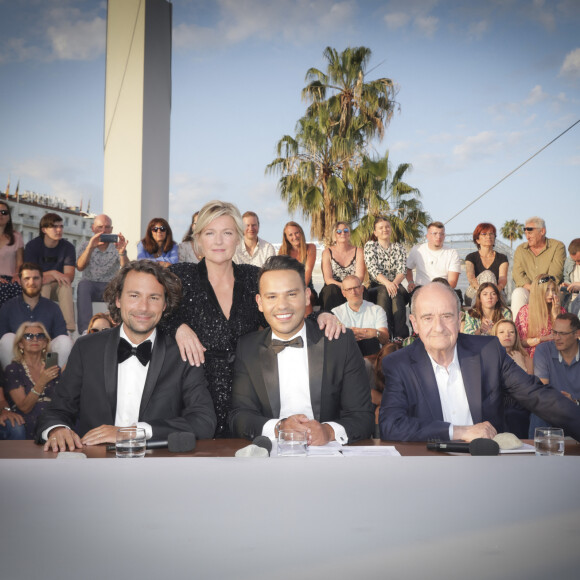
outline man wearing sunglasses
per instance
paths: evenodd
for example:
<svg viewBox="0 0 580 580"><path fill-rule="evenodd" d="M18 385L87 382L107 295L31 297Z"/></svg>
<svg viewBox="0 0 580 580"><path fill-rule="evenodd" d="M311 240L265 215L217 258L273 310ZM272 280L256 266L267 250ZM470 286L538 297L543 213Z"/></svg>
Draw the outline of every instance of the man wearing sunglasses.
<svg viewBox="0 0 580 580"><path fill-rule="evenodd" d="M538 217L532 217L526 220L524 230L527 241L518 246L515 252L512 274L516 286L511 297L511 308L514 321L521 307L529 302L530 288L532 282L537 275L545 273L554 277L558 285L562 280L566 252L564 244L557 240L547 238L545 221Z"/></svg>

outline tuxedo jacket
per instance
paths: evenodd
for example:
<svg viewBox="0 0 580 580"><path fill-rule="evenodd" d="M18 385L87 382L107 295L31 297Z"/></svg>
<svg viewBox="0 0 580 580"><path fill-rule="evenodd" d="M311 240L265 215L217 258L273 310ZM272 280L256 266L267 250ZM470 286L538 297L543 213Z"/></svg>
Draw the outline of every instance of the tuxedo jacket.
<svg viewBox="0 0 580 580"><path fill-rule="evenodd" d="M549 385L543 385L539 379L523 371L506 352L496 337L484 337L458 334L457 353L473 424L488 421L501 433L504 429L503 394L511 395L520 405L552 424L564 427L566 434L580 439L580 408ZM382 365L385 378L385 388L382 399L379 418L381 438L387 440L420 441L434 439L449 440L449 423L444 421L439 393L431 361L421 340L417 339L411 345L384 358Z"/></svg>
<svg viewBox="0 0 580 580"><path fill-rule="evenodd" d="M350 442L370 437L374 427L374 415L370 398L370 386L363 359L351 330L330 342L315 322L306 319L310 396L314 418L321 423L331 421L336 422L343 426ZM252 439L261 434L264 424L271 419L280 417L280 394L277 356L270 347L272 336L271 330L267 329L246 335L239 340L234 371L232 402L229 423L234 436Z"/></svg>
<svg viewBox="0 0 580 580"><path fill-rule="evenodd" d="M40 444L42 431L53 425L62 424L74 429L81 437L88 431L103 424L114 425L116 413L117 395L117 349L120 338L120 329L118 327L79 338L74 345L65 368L50 405L38 419L36 429L36 439ZM138 420L151 425L154 439L165 440L170 432L187 431L195 433L197 438L209 438L213 436L216 425L216 416L202 367L193 367L182 361L178 348L173 338L163 334L157 329L141 401Z"/></svg>

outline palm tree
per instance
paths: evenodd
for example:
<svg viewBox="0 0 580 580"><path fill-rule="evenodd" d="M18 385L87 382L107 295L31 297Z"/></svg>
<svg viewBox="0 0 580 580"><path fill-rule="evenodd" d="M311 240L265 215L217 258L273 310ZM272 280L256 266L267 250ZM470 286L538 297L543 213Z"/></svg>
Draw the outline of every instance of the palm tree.
<svg viewBox="0 0 580 580"><path fill-rule="evenodd" d="M513 250L513 244L514 240L521 240L523 237L523 225L514 219L506 221L500 230L502 237L510 241L510 246Z"/></svg>

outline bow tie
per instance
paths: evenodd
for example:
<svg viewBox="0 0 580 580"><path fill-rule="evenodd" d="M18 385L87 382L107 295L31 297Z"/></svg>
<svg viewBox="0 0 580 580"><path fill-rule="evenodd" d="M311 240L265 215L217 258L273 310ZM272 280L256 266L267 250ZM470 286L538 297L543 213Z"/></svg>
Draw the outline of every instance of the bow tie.
<svg viewBox="0 0 580 580"><path fill-rule="evenodd" d="M303 348L304 344L301 336L299 336L289 341L283 341L275 339L272 339L271 347L275 354L278 354L283 351L286 347Z"/></svg>
<svg viewBox="0 0 580 580"><path fill-rule="evenodd" d="M151 358L151 354L152 344L150 340L148 340L140 344L136 347L133 347L128 341L121 337L118 347L117 357L118 355L118 364L124 362L132 356L136 356L140 363L144 366L148 364Z"/></svg>

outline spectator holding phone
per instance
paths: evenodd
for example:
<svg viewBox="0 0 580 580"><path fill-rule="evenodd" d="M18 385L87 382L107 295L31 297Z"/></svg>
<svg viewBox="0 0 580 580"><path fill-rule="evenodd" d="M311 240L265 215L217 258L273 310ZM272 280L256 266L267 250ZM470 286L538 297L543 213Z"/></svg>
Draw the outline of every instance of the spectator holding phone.
<svg viewBox="0 0 580 580"><path fill-rule="evenodd" d="M18 329L15 336L13 351L14 361L5 368L5 388L8 399L12 401L14 411L18 411L24 416L25 424L26 439L33 439L36 420L40 413L49 402L60 377L60 370L59 365L47 366L46 356L50 345L50 338L43 323L31 321L22 323Z"/></svg>
<svg viewBox="0 0 580 580"><path fill-rule="evenodd" d="M82 243L79 249L79 255L76 266L78 270L83 273L77 289L77 321L79 334L83 333L87 328L92 315L92 302L103 302L103 293L109 281L116 275L120 268L128 263L126 247L127 241L122 234L112 234L113 229L111 217L103 214L96 217L91 227L94 234L90 240Z"/></svg>

